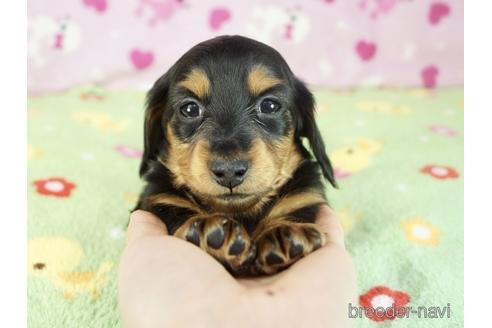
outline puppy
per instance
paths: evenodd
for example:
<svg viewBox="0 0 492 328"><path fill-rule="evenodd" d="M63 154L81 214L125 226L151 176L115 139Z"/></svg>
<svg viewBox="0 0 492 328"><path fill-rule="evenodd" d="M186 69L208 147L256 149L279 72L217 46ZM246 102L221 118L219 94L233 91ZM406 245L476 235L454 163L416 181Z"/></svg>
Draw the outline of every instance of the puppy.
<svg viewBox="0 0 492 328"><path fill-rule="evenodd" d="M313 223L320 205L326 203L321 173L336 188L333 172L319 131L315 123L313 96L303 83L294 76L286 62L276 50L257 41L239 36L222 36L198 44L182 56L154 85L148 93L144 127L144 153L139 173L147 183L135 208L150 211L163 220L171 234L195 244L217 259L234 275L272 274L287 267L300 258L322 246L326 238ZM303 138L307 139L316 161L302 143Z"/></svg>

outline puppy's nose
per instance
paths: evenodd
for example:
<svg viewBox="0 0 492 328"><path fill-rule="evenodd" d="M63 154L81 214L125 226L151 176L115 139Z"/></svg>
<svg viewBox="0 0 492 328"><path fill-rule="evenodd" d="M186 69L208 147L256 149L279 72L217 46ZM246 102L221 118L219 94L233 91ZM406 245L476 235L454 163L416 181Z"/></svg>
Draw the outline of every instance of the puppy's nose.
<svg viewBox="0 0 492 328"><path fill-rule="evenodd" d="M225 187L232 188L240 184L244 181L249 165L248 161L244 160L227 161L225 160L215 160L210 162L210 170L216 182Z"/></svg>

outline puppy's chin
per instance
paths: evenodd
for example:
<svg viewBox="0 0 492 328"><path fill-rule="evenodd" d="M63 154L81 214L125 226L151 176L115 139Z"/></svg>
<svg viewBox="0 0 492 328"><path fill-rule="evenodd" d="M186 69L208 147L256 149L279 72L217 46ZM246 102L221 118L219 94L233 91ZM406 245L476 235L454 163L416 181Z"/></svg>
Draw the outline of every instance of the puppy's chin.
<svg viewBox="0 0 492 328"><path fill-rule="evenodd" d="M232 213L249 212L253 210L256 206L262 199L266 193L245 194L241 193L224 193L224 194L215 196L211 196L205 197L207 204L212 207L217 211L227 213Z"/></svg>

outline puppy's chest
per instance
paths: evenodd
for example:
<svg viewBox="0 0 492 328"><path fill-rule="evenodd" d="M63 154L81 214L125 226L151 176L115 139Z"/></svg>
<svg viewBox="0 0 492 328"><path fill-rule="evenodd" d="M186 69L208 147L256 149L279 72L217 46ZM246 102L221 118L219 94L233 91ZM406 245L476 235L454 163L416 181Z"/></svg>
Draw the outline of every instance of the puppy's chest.
<svg viewBox="0 0 492 328"><path fill-rule="evenodd" d="M202 212L205 216L209 215L211 216L216 215L220 215L229 218L243 226L248 233L251 234L255 231L261 221L267 217L270 210L273 205L269 203L263 205L260 209L251 211L245 210L234 212L226 212L214 210L213 208L202 208Z"/></svg>
<svg viewBox="0 0 492 328"><path fill-rule="evenodd" d="M260 211L262 212L255 214L257 215L250 214L246 214L236 213L231 215L232 219L240 223L246 230L249 234L252 234L256 229L256 228L261 221L266 215L266 211Z"/></svg>
<svg viewBox="0 0 492 328"><path fill-rule="evenodd" d="M267 218L269 213L278 201L279 195L269 196L248 208L240 210L225 211L215 208L211 205L200 201L200 199L192 196L188 193L188 197L192 197L193 201L200 207L200 211L206 215L221 215L229 218L241 224L245 228L248 233L252 234L256 229L261 221Z"/></svg>

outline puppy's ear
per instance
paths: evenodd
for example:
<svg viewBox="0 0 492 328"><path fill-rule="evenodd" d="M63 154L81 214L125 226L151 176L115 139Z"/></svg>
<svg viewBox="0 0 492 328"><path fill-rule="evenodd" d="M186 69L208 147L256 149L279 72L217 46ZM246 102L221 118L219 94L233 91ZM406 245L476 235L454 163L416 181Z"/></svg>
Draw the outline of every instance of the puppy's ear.
<svg viewBox="0 0 492 328"><path fill-rule="evenodd" d="M315 104L313 96L303 82L295 78L294 82L295 86L295 103L298 116L296 120L297 126L296 128L298 137L305 137L309 142L312 151L321 168L324 177L336 188L338 187L336 183L332 166L325 150L325 146L319 130L315 121Z"/></svg>
<svg viewBox="0 0 492 328"><path fill-rule="evenodd" d="M167 143L164 135L163 116L165 108L167 104L170 82L170 77L171 73L169 71L157 80L147 95L144 124L144 151L140 167L140 176L143 176L149 168L150 162L156 160L159 151L165 150Z"/></svg>

